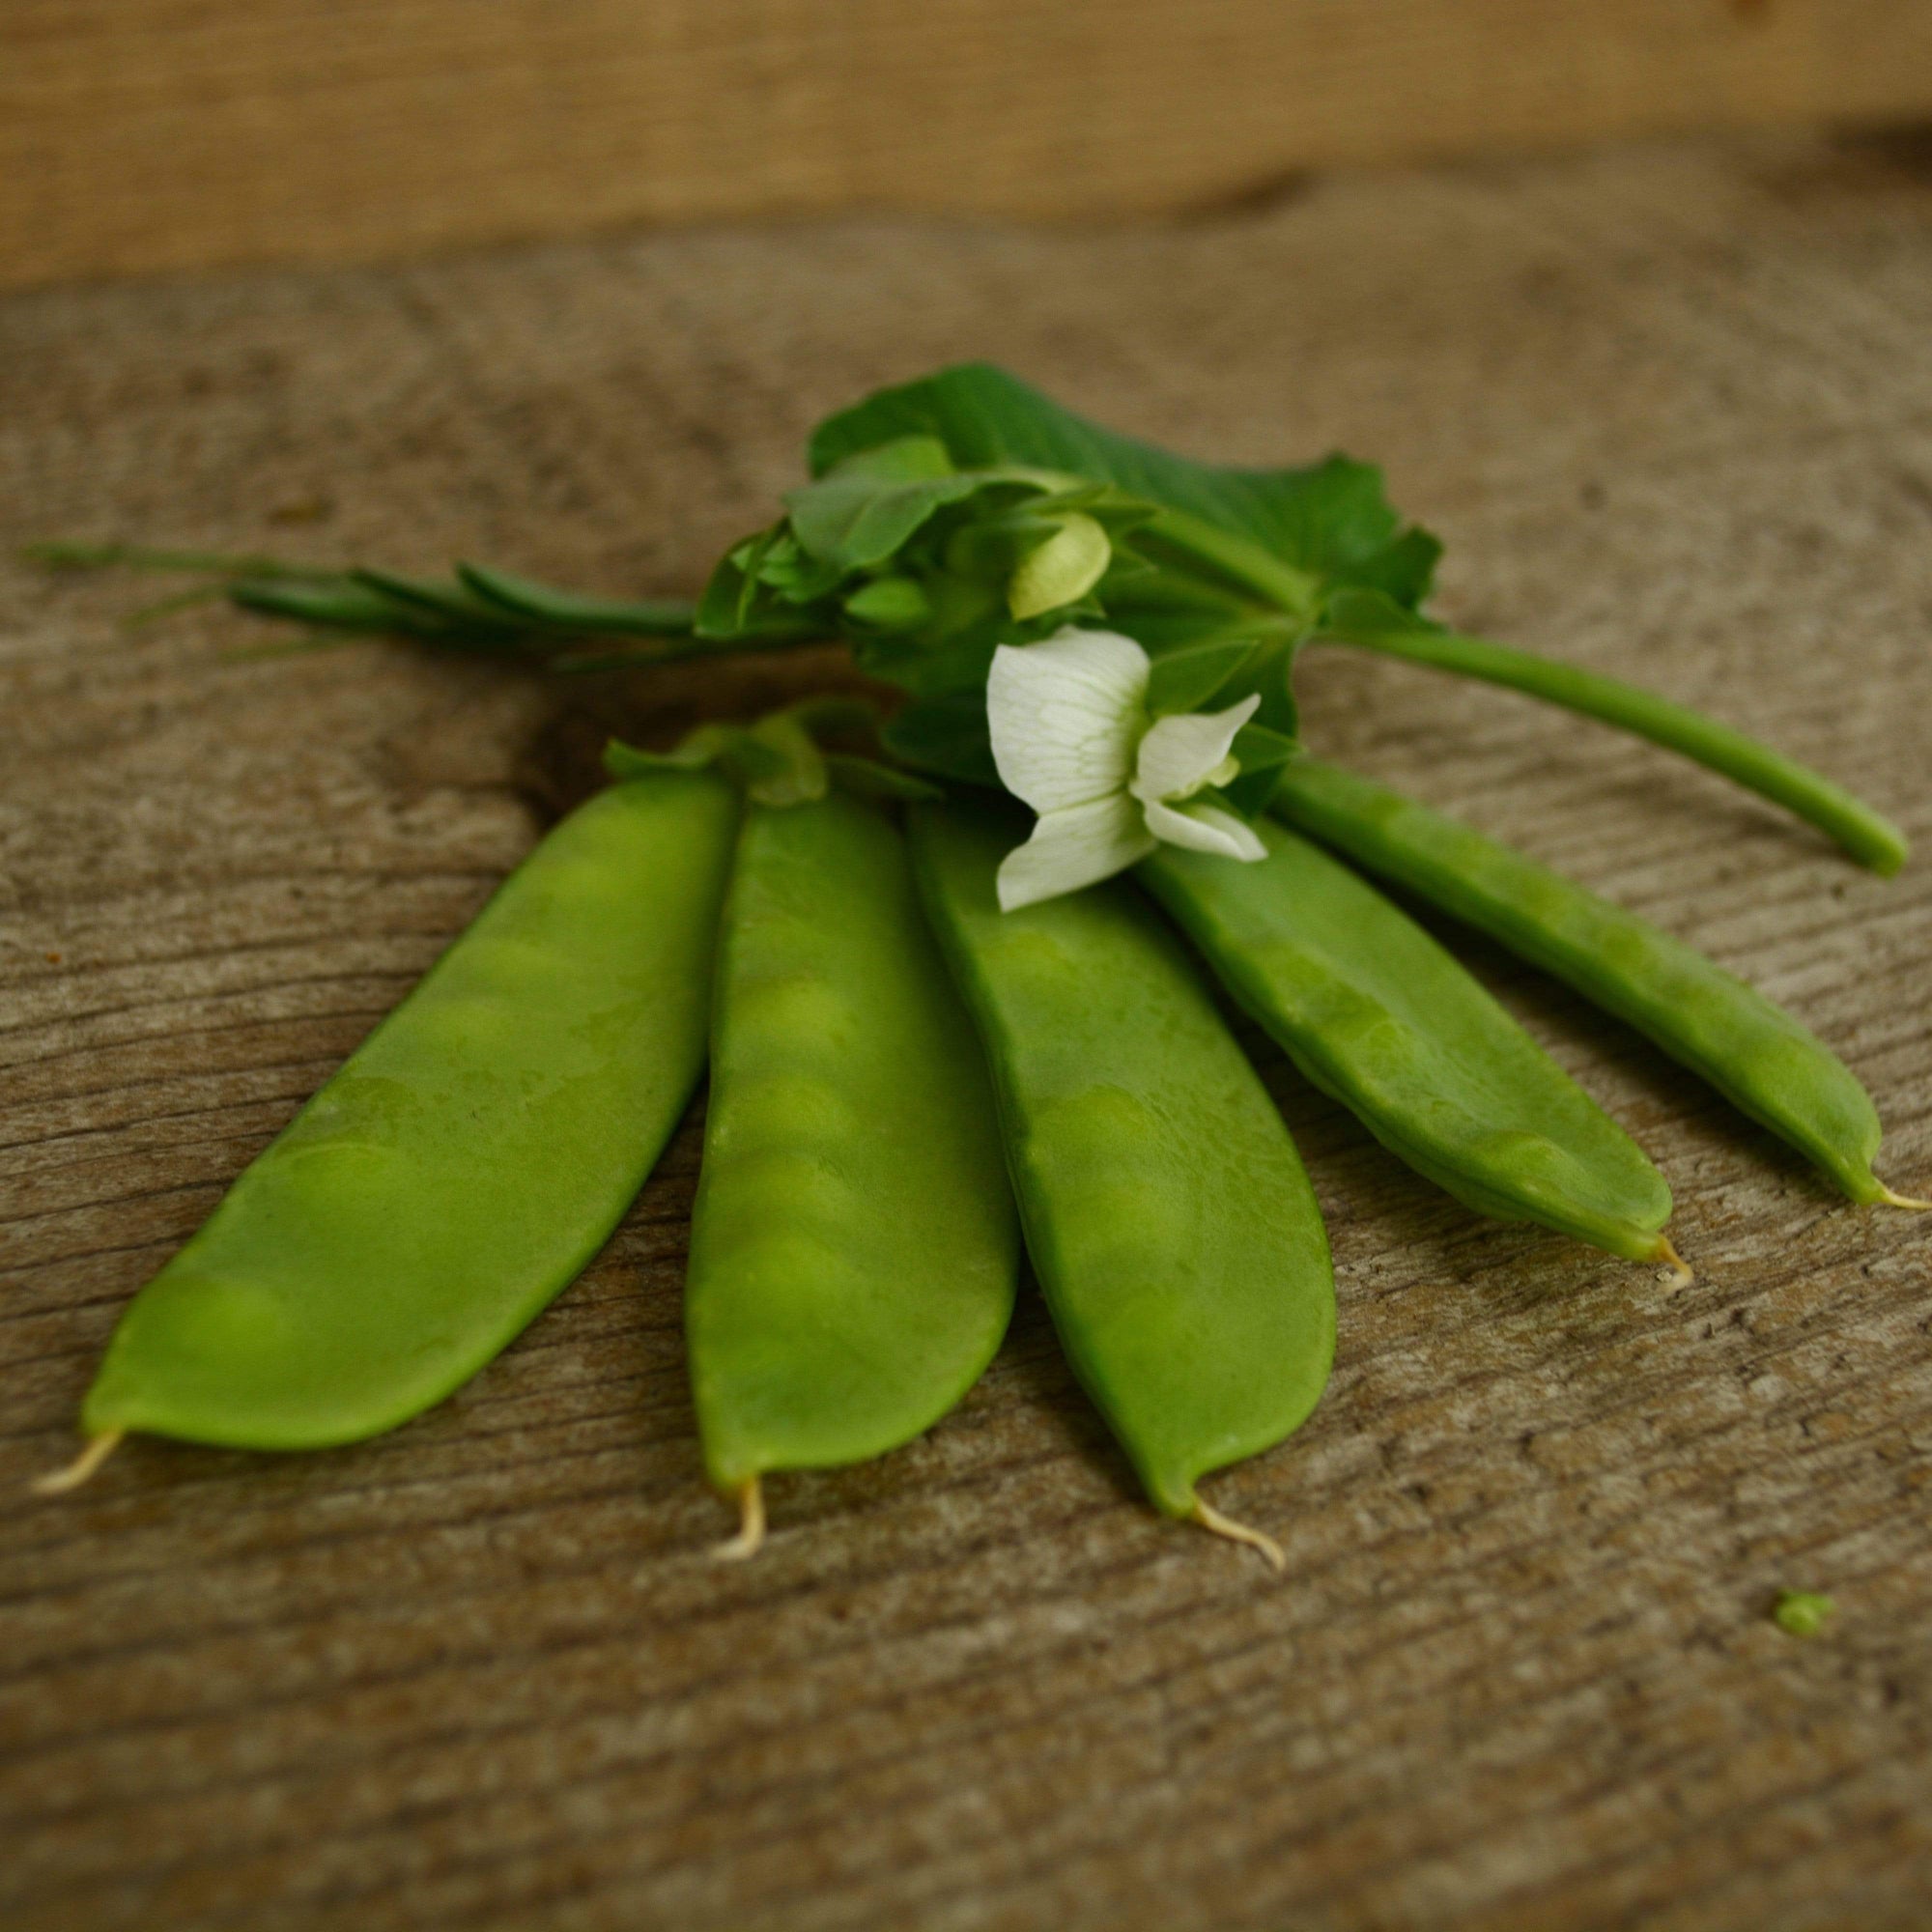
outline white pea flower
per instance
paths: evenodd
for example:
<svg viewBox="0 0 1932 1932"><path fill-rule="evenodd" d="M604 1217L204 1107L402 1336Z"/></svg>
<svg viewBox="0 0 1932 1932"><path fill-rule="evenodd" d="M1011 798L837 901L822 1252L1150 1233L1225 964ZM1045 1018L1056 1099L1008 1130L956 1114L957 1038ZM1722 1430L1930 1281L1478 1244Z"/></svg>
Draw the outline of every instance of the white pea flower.
<svg viewBox="0 0 1932 1932"><path fill-rule="evenodd" d="M998 874L999 904L1006 911L1081 889L1132 866L1162 841L1243 861L1260 861L1267 852L1252 829L1235 814L1195 796L1236 776L1239 766L1231 750L1236 734L1260 705L1256 695L1223 711L1150 719L1146 707L1151 662L1140 643L1116 633L1069 628L1039 643L997 649L986 692L993 757L1003 784L1040 815L1029 839L1007 856Z"/></svg>

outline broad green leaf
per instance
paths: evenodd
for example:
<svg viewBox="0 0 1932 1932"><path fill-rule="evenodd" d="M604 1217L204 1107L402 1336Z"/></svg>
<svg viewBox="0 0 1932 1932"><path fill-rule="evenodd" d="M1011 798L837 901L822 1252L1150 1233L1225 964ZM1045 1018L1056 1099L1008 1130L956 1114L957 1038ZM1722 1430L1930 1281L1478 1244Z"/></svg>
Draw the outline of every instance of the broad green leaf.
<svg viewBox="0 0 1932 1932"><path fill-rule="evenodd" d="M932 436L909 436L857 452L836 467L840 477L863 476L885 482L907 482L927 480L949 474L955 469L943 441Z"/></svg>
<svg viewBox="0 0 1932 1932"><path fill-rule="evenodd" d="M1425 594L1437 547L1424 531L1406 528L1384 497L1379 469L1336 455L1305 469L1250 469L1201 464L1102 428L1063 408L1001 368L968 363L877 394L821 423L810 443L813 473L823 475L860 452L914 437L937 438L960 469L1022 465L1102 484L1194 517L1258 544L1275 557L1319 577L1326 587L1359 583L1415 605Z"/></svg>

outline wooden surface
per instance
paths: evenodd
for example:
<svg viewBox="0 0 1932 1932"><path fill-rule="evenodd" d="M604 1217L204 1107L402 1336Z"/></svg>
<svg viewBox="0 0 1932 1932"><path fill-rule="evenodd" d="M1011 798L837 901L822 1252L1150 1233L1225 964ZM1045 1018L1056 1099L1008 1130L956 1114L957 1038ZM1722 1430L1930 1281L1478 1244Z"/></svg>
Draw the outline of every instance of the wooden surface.
<svg viewBox="0 0 1932 1932"><path fill-rule="evenodd" d="M0 285L267 260L329 262L409 254L433 244L578 233L602 226L868 207L1057 215L1184 208L1255 191L1310 165L1486 153L1661 130L1932 116L1932 0L10 0L0 11Z"/></svg>
<svg viewBox="0 0 1932 1932"><path fill-rule="evenodd" d="M748 1567L709 1559L730 1514L703 1490L681 1370L677 1298L698 1137L688 1123L609 1252L503 1358L423 1421L354 1451L280 1460L138 1442L71 1501L29 1502L25 1481L64 1458L89 1371L128 1297L448 939L586 774L609 723L646 732L761 693L683 673L647 690L553 690L378 646L249 661L265 633L213 611L132 635L114 627L147 586L2 574L0 1252L0 1920L13 1932L180 1928L823 1929L1474 1928L1923 1928L1932 1878L1932 1225L1838 1203L1788 1154L1632 1037L1484 950L1470 956L1667 1170L1697 1283L1685 1291L1548 1235L1476 1223L1263 1055L1332 1223L1341 1306L1336 1379L1306 1431L1209 1489L1287 1546L1288 1577L1140 1506L1031 1297L986 1380L929 1438L870 1467L774 1483L772 1544ZM1058 236L865 222L529 251L421 268L16 297L0 307L0 499L7 536L128 534L429 566L461 552L613 590L686 588L792 477L807 423L867 386L966 353L993 355L1109 420L1229 459L1367 453L1450 543L1447 611L1705 705L1855 783L1932 844L1926 627L1932 612L1932 181L1909 153L1776 144L1326 185L1239 217ZM1886 885L1713 779L1506 696L1329 652L1303 670L1312 741L1522 842L1748 973L1839 1048L1878 1096L1895 1183L1932 1190L1932 866ZM1778 1587L1831 1591L1837 1621L1804 1645L1765 1620Z"/></svg>

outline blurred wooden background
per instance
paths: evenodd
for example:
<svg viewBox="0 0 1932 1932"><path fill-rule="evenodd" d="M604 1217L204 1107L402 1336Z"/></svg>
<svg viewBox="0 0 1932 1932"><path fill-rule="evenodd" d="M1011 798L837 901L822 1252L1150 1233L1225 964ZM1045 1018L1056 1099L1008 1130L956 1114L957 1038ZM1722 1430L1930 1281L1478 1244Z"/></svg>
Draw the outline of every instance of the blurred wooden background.
<svg viewBox="0 0 1932 1932"><path fill-rule="evenodd" d="M0 0L0 286L274 260L340 261L610 226L867 207L1053 216L1185 208L1256 191L1303 167L1546 146L1684 128L1905 120L1932 114L1932 5L1922 0Z"/></svg>

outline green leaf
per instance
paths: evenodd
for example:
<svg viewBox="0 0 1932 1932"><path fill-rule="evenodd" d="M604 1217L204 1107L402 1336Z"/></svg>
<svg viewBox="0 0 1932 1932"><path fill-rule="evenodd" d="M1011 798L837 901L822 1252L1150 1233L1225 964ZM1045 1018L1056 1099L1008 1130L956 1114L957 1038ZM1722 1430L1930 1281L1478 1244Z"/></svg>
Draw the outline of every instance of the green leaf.
<svg viewBox="0 0 1932 1932"><path fill-rule="evenodd" d="M916 579L900 576L886 576L869 582L844 600L843 609L846 617L869 628L892 632L917 630L929 621L932 614L931 601Z"/></svg>
<svg viewBox="0 0 1932 1932"><path fill-rule="evenodd" d="M1437 548L1426 532L1406 528L1385 498L1379 469L1337 456L1305 468L1252 469L1201 464L1102 428L1063 408L1001 368L968 363L877 394L821 423L810 442L813 473L823 475L862 452L918 436L938 440L960 469L1022 465L1118 488L1126 494L1179 511L1257 544L1274 557L1319 577L1325 587L1359 583L1413 605L1425 595Z"/></svg>
<svg viewBox="0 0 1932 1932"><path fill-rule="evenodd" d="M1278 769L1299 755L1302 748L1297 738L1251 722L1241 727L1234 740L1233 753L1239 761L1242 773Z"/></svg>
<svg viewBox="0 0 1932 1932"><path fill-rule="evenodd" d="M928 480L950 474L954 468L944 442L936 437L916 435L869 447L851 456L836 467L838 475L868 477L883 482L909 482Z"/></svg>
<svg viewBox="0 0 1932 1932"><path fill-rule="evenodd" d="M810 605L836 589L848 574L840 563L810 556L787 527L781 526L753 543L751 565L754 582L772 589L783 602L801 607Z"/></svg>
<svg viewBox="0 0 1932 1932"><path fill-rule="evenodd" d="M787 493L784 498L795 539L810 555L846 571L872 568L888 561L940 508L973 495L984 485L980 479L953 474L904 481L882 480L858 469L841 469L823 480Z"/></svg>
<svg viewBox="0 0 1932 1932"><path fill-rule="evenodd" d="M1203 711L1221 689L1253 656L1257 645L1251 638L1217 639L1167 652L1153 659L1147 698L1147 709L1153 718Z"/></svg>
<svg viewBox="0 0 1932 1932"><path fill-rule="evenodd" d="M481 602L459 584L446 585L368 567L358 567L350 572L351 579L399 605L416 609L429 615L462 628L481 627L508 632L524 627L497 608Z"/></svg>
<svg viewBox="0 0 1932 1932"><path fill-rule="evenodd" d="M1279 785L1285 767L1277 766L1251 773L1244 772L1221 788L1221 798L1228 808L1238 815L1252 822L1267 810Z"/></svg>
<svg viewBox="0 0 1932 1932"><path fill-rule="evenodd" d="M233 603L255 613L337 628L394 633L428 639L440 637L446 626L418 606L402 604L365 583L345 577L331 582L277 580L263 581L243 580L229 585L228 594Z"/></svg>
<svg viewBox="0 0 1932 1932"><path fill-rule="evenodd" d="M1230 809L1252 821L1267 809L1289 763L1300 753L1301 747L1294 737L1250 723L1237 733L1233 750L1242 768L1236 777L1220 789Z"/></svg>
<svg viewBox="0 0 1932 1932"><path fill-rule="evenodd" d="M691 633L696 607L682 600L621 600L561 590L518 575L466 562L457 564L457 578L473 596L503 614L525 622L578 633L612 633L622 635L677 636Z"/></svg>

